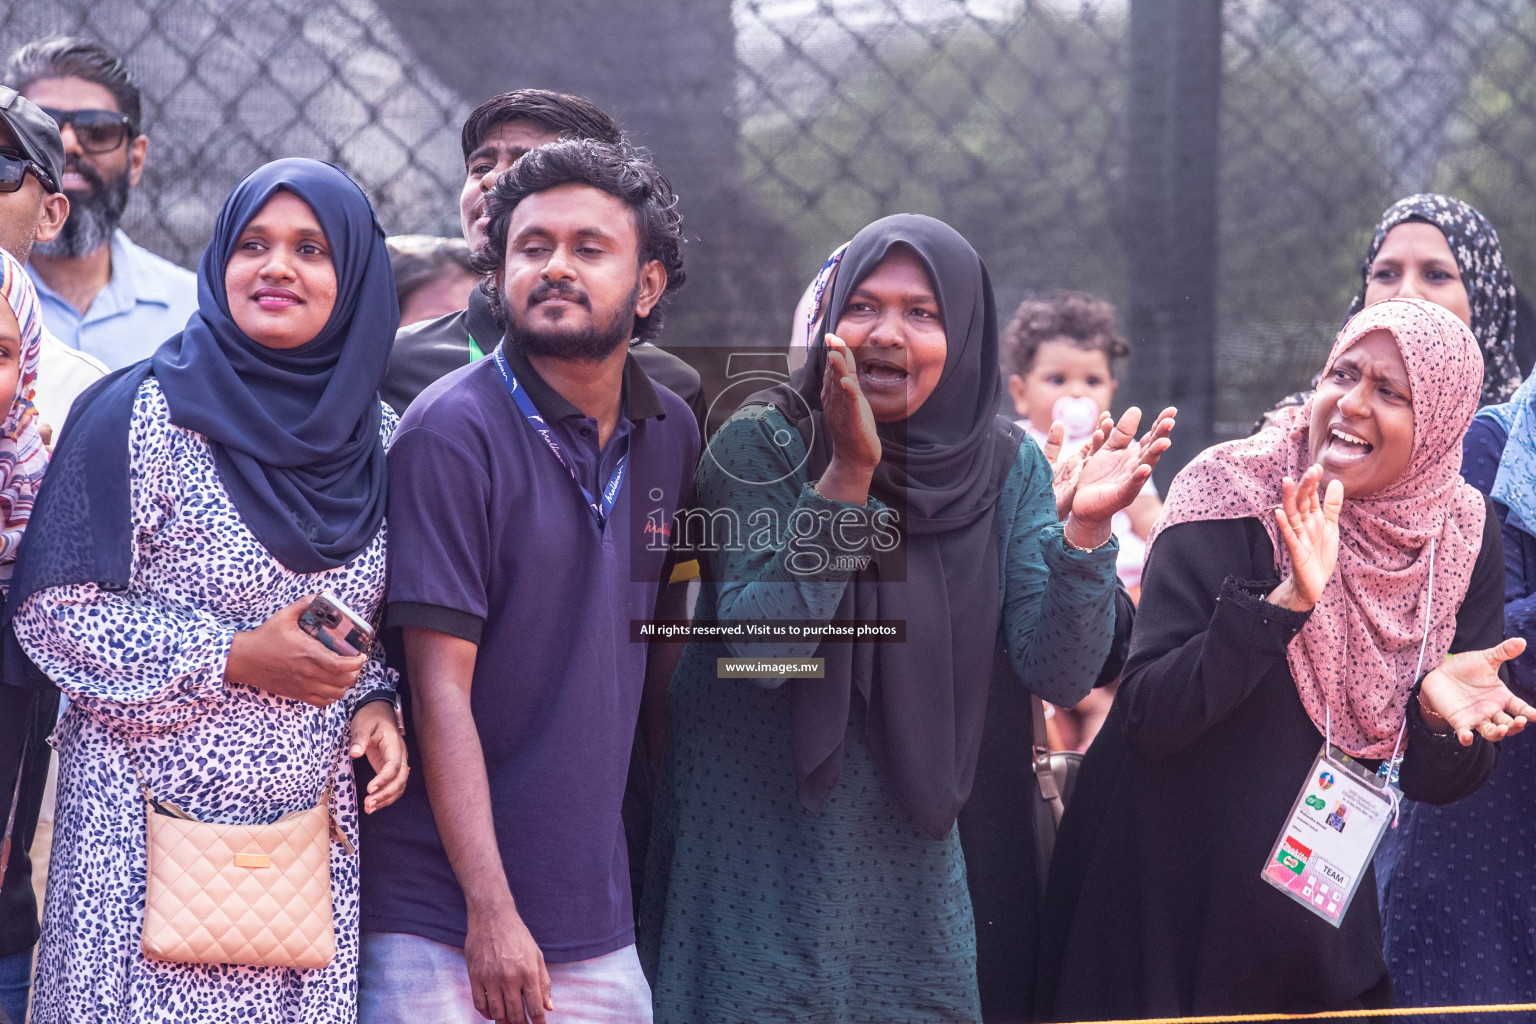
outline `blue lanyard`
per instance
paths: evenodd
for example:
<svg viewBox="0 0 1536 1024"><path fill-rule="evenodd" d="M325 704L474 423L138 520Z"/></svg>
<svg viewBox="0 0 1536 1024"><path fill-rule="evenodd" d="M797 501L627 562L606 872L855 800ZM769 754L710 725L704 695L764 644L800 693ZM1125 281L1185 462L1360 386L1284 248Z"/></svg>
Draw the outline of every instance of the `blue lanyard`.
<svg viewBox="0 0 1536 1024"><path fill-rule="evenodd" d="M607 519L611 514L621 487L627 464L629 437L623 438L624 449L599 501L579 480L574 469L565 456L552 430L512 373L502 350L498 347L494 354L496 365L514 402L560 463L570 474L587 503L600 529L604 527Z"/></svg>

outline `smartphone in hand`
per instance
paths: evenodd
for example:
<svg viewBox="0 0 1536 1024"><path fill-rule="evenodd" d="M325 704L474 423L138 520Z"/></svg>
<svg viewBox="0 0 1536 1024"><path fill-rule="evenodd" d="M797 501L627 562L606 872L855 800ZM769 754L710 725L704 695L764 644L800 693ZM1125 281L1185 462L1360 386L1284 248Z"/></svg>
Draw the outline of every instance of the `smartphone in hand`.
<svg viewBox="0 0 1536 1024"><path fill-rule="evenodd" d="M374 631L370 624L351 610L333 591L327 590L315 597L299 617L298 624L301 629L338 654L348 657L369 651L373 641Z"/></svg>

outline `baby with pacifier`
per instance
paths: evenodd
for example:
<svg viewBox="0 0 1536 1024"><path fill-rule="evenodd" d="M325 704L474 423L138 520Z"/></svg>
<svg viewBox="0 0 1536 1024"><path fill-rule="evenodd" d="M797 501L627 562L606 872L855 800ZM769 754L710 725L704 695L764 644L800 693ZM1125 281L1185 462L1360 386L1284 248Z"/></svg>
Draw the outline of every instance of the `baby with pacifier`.
<svg viewBox="0 0 1536 1024"><path fill-rule="evenodd" d="M1046 440L1054 422L1064 427L1061 450L1064 454L1078 450L1091 438L1103 414L1109 410L1117 385L1114 367L1131 353L1129 343L1120 332L1112 304L1082 292L1058 291L1045 298L1024 300L1003 333L1005 370L1019 425L1049 454ZM1112 530L1119 544L1116 572L1134 599L1138 598L1147 538L1163 504L1150 478L1138 499L1112 518ZM1086 750L1112 700L1111 687L1096 690L1066 714L1055 714L1049 722L1057 748Z"/></svg>
<svg viewBox="0 0 1536 1024"><path fill-rule="evenodd" d="M1004 333L1006 369L1018 422L1043 449L1053 421L1064 425L1063 451L1071 451L1082 446L1092 435L1102 413L1108 412L1117 387L1115 366L1130 354L1130 346L1118 329L1114 308L1107 302L1081 292L1058 291L1046 298L1023 301ZM1140 497L1112 520L1112 529L1119 542L1118 575L1135 598L1139 593L1146 539L1161 508L1161 500L1150 478Z"/></svg>

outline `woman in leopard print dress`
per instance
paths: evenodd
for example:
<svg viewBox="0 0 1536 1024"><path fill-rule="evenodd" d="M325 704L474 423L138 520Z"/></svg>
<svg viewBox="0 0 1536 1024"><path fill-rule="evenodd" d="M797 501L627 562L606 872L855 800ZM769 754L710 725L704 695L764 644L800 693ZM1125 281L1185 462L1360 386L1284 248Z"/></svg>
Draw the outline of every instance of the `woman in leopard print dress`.
<svg viewBox="0 0 1536 1024"><path fill-rule="evenodd" d="M314 970L173 962L149 958L140 950L145 891L144 807L135 780L137 762L156 796L207 822L263 824L313 804L330 783L342 829L355 845L358 806L350 758L366 754L376 770L363 810L387 804L404 788L405 754L389 702L394 678L380 660L334 654L296 626L310 597L328 588L362 616L374 617L385 591L384 450L395 421L376 396L398 317L382 232L362 191L338 169L313 161L284 159L252 172L227 201L199 270L200 311L149 360L114 377L87 404L61 444L35 517L49 526L28 536L13 593L16 637L35 665L69 695L70 705L52 740L60 754L59 803L35 985L35 1022L347 1022L355 1019L358 883L356 847L332 841L330 866L338 952L328 967Z"/></svg>

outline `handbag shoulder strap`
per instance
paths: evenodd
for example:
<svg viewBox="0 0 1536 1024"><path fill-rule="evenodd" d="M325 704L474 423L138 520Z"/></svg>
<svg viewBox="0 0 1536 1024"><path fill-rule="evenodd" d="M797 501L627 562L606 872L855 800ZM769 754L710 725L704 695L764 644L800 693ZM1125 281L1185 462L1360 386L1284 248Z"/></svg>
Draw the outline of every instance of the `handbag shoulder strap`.
<svg viewBox="0 0 1536 1024"><path fill-rule="evenodd" d="M1041 796L1050 803L1060 800L1060 793L1050 761L1051 750L1049 743L1043 700L1037 695L1031 694L1033 725L1033 752L1034 773Z"/></svg>
<svg viewBox="0 0 1536 1024"><path fill-rule="evenodd" d="M147 774L138 752L129 737L125 734L119 732L105 716L98 716L103 720L103 724L112 732L119 735L127 752L131 767L135 776L141 795L146 803L152 806L159 804L148 781Z"/></svg>

